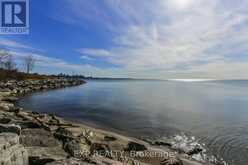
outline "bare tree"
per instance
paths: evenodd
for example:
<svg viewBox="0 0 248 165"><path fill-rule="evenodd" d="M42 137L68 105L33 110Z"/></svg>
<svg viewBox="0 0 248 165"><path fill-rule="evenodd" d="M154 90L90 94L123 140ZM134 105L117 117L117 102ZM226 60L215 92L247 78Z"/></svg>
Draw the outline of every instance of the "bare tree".
<svg viewBox="0 0 248 165"><path fill-rule="evenodd" d="M5 63L9 55L9 53L5 50L0 50L0 68L4 68L5 67Z"/></svg>
<svg viewBox="0 0 248 165"><path fill-rule="evenodd" d="M26 72L26 73L30 73L34 68L36 60L35 59L32 55L29 55L25 57L24 60L24 65Z"/></svg>
<svg viewBox="0 0 248 165"><path fill-rule="evenodd" d="M11 54L8 54L6 58L3 63L5 69L10 70L15 70L16 69L16 65L13 58Z"/></svg>

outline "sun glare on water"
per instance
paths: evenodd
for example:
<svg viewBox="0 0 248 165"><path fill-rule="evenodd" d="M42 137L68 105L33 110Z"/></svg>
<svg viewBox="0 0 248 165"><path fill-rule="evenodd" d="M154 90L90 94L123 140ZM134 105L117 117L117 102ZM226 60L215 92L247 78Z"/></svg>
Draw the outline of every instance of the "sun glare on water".
<svg viewBox="0 0 248 165"><path fill-rule="evenodd" d="M214 81L214 79L167 79L170 81L174 81L187 82L199 82L210 81Z"/></svg>

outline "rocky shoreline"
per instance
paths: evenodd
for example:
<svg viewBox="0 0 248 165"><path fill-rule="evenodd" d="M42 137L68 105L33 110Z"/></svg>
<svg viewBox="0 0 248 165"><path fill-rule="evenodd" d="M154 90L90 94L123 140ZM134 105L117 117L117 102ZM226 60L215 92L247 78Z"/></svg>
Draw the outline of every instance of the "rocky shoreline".
<svg viewBox="0 0 248 165"><path fill-rule="evenodd" d="M184 151L174 148L169 143L162 141L150 142L122 136L114 133L92 128L82 124L70 122L63 119L52 114L44 114L26 111L19 107L16 107L14 103L17 101L19 96L37 91L48 90L80 85L86 82L76 79L49 79L47 80L39 80L13 81L0 82L0 164L3 165L62 165L144 165L148 164L155 165L211 165L207 162L201 163L194 160L192 155L201 152L201 148L194 148ZM216 162L214 163L221 165Z"/></svg>

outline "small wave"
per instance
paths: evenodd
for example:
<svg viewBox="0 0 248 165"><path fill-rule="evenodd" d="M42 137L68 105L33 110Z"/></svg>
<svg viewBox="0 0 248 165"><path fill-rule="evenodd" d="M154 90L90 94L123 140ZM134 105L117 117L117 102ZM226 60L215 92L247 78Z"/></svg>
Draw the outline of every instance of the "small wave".
<svg viewBox="0 0 248 165"><path fill-rule="evenodd" d="M198 141L196 137L192 136L188 136L182 133L183 134L178 134L169 138L165 137L161 139L165 140L171 144L171 148L179 153L183 153L187 154L190 158L203 163L209 162L215 164L229 165L224 161L224 159L220 157L218 157L218 158L210 154L209 153L207 149L205 144Z"/></svg>
<svg viewBox="0 0 248 165"><path fill-rule="evenodd" d="M172 148L178 150L178 151L186 153L190 155L192 159L194 159L201 162L209 162L214 163L216 164L221 162L224 165L229 165L221 158L217 159L215 156L208 154L208 152L206 148L206 145L203 143L198 142L198 141L195 136L188 137L187 135L183 134L178 134L173 137Z"/></svg>

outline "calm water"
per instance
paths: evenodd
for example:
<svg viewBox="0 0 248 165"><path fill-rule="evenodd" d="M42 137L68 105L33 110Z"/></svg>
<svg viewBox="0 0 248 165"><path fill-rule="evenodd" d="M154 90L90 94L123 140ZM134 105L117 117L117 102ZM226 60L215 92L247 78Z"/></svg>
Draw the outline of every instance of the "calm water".
<svg viewBox="0 0 248 165"><path fill-rule="evenodd" d="M212 153L223 157L231 165L248 165L248 81L229 81L207 82L184 82L162 81L105 81L101 80L93 81L93 80L82 86L50 91L27 96L20 100L18 104L28 109L41 112L55 113L60 116L97 125L101 127L116 130L122 133L138 137L144 136L159 137L168 136L182 132L188 134L196 136L202 142L206 143L207 147L210 148Z"/></svg>

